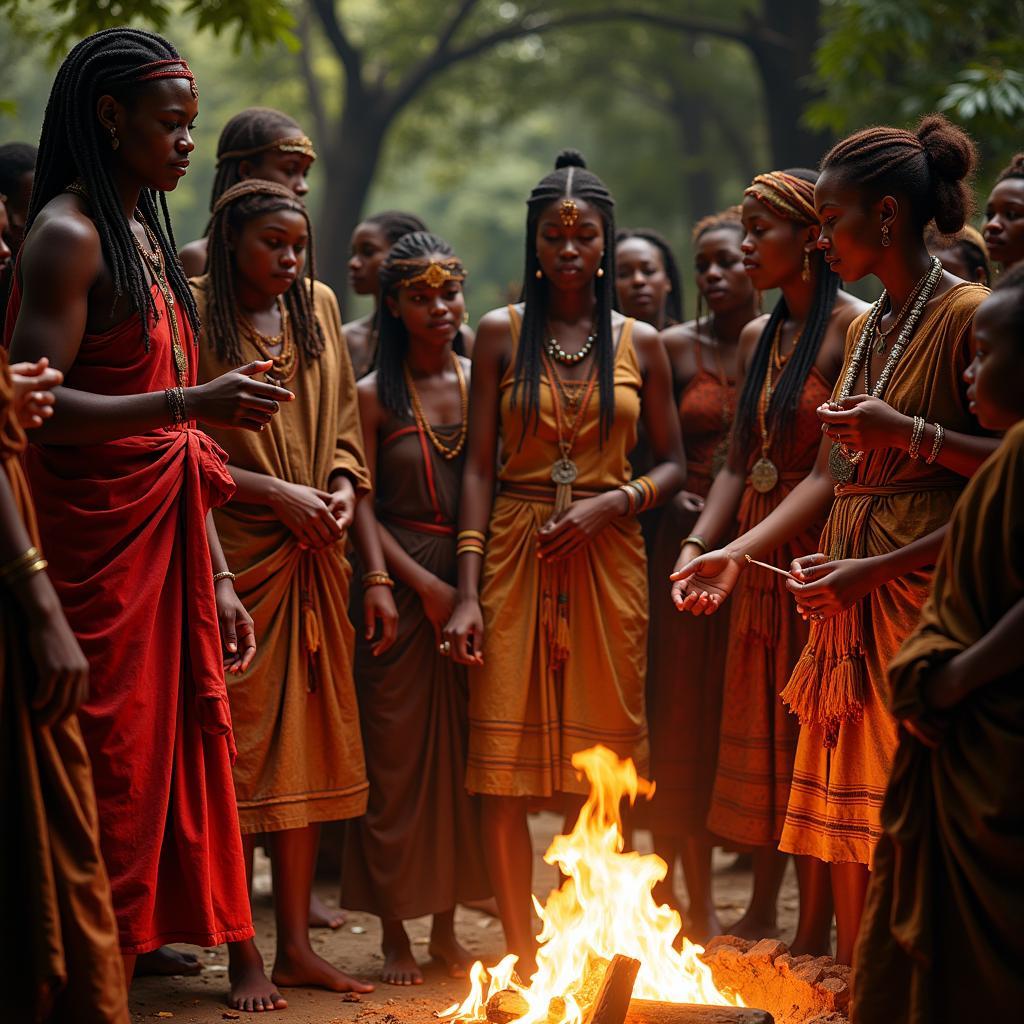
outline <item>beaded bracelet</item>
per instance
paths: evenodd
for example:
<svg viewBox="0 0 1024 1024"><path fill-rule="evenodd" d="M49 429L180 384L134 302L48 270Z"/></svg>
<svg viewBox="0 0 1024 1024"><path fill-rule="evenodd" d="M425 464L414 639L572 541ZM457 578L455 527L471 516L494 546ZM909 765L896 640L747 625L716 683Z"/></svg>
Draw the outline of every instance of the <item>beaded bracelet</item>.
<svg viewBox="0 0 1024 1024"><path fill-rule="evenodd" d="M372 571L365 573L362 577L362 582L364 587L380 586L385 586L389 588L393 588L395 584L393 579L387 571Z"/></svg>
<svg viewBox="0 0 1024 1024"><path fill-rule="evenodd" d="M693 544L697 546L701 549L702 554L708 552L709 546L703 538L696 534L692 534L683 540L680 546L680 550L689 544Z"/></svg>
<svg viewBox="0 0 1024 1024"><path fill-rule="evenodd" d="M945 432L942 424L936 423L932 449L925 461L929 465L934 463L939 455L943 445Z"/></svg>
<svg viewBox="0 0 1024 1024"><path fill-rule="evenodd" d="M618 488L626 495L628 503L628 511L630 515L642 512L653 506L657 500L658 492L656 484L645 475L623 484Z"/></svg>
<svg viewBox="0 0 1024 1024"><path fill-rule="evenodd" d="M915 460L919 458L920 446L923 436L926 424L924 419L919 416L914 416L911 438L907 451L908 459Z"/></svg>
<svg viewBox="0 0 1024 1024"><path fill-rule="evenodd" d="M165 395L173 420L174 424L181 424L185 422L186 418L186 406L184 392L184 388L179 386L165 389Z"/></svg>
<svg viewBox="0 0 1024 1024"><path fill-rule="evenodd" d="M215 584L220 581L226 579L233 581L236 579L236 574L228 570L224 570L213 575L213 583Z"/></svg>

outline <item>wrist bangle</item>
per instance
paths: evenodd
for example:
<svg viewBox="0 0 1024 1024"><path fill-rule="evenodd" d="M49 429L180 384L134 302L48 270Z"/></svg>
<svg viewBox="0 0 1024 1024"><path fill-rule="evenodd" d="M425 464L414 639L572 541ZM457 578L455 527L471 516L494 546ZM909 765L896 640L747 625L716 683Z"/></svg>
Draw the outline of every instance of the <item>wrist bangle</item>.
<svg viewBox="0 0 1024 1024"><path fill-rule="evenodd" d="M226 579L233 581L236 579L236 574L228 570L224 570L213 575L213 583L215 584L220 581Z"/></svg>
<svg viewBox="0 0 1024 1024"><path fill-rule="evenodd" d="M945 432L942 424L936 423L934 427L935 432L931 452L926 458L926 463L930 465L934 463L938 457L943 445Z"/></svg>
<svg viewBox="0 0 1024 1024"><path fill-rule="evenodd" d="M12 586L47 568L48 564L47 559L38 557L29 563L25 564L20 568L7 575L4 579L8 586Z"/></svg>
<svg viewBox="0 0 1024 1024"><path fill-rule="evenodd" d="M476 540L482 543L486 540L486 535L484 532L470 529L459 530L456 540L460 543L465 540Z"/></svg>
<svg viewBox="0 0 1024 1024"><path fill-rule="evenodd" d="M385 586L389 588L394 588L394 581L388 572L384 571L373 571L365 573L362 577L362 582L365 589L374 586Z"/></svg>
<svg viewBox="0 0 1024 1024"><path fill-rule="evenodd" d="M480 541L472 540L464 540L457 544L456 551L457 556L466 553L474 553L483 556L485 552L485 547Z"/></svg>
<svg viewBox="0 0 1024 1024"><path fill-rule="evenodd" d="M693 544L697 546L701 549L702 554L707 553L709 549L709 545L707 543L700 535L692 534L683 540L680 546L680 550L688 544Z"/></svg>
<svg viewBox="0 0 1024 1024"><path fill-rule="evenodd" d="M184 392L184 388L179 386L165 389L165 396L172 418L174 424L179 425L184 423L186 419L186 406Z"/></svg>
<svg viewBox="0 0 1024 1024"><path fill-rule="evenodd" d="M18 573L31 563L35 561L40 557L40 553L37 547L33 545L27 550L4 565L0 569L0 580L3 580L14 574Z"/></svg>
<svg viewBox="0 0 1024 1024"><path fill-rule="evenodd" d="M909 459L914 460L918 459L919 455L921 441L923 437L926 424L924 419L919 416L914 416L911 437L909 445L907 449L907 455Z"/></svg>

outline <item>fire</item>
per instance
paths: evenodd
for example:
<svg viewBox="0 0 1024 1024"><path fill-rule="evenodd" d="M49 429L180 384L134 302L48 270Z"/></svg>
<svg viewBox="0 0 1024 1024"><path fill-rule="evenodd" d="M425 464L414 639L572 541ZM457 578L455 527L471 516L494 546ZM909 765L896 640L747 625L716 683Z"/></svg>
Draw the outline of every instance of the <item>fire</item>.
<svg viewBox="0 0 1024 1024"><path fill-rule="evenodd" d="M547 863L557 865L567 878L542 907L535 897L533 902L542 921L536 971L527 987L513 975L517 958L510 954L488 971L478 960L470 972L471 991L463 1003L453 1005L437 1016L451 1024L476 1024L487 1020L486 1009L491 996L508 989L522 997L514 1002L525 1011L515 1024L580 1024L597 993L604 969L615 954L623 954L642 962L632 995L639 999L719 1005L744 1005L736 995L723 995L714 985L710 970L697 957L704 949L683 938L681 951L672 945L682 925L679 914L665 905L655 905L652 888L667 875L667 865L659 856L625 853L620 813L621 800L653 792L652 784L639 778L632 760L622 760L600 745L574 755L572 765L586 774L592 789L570 835L556 835L544 858Z"/></svg>

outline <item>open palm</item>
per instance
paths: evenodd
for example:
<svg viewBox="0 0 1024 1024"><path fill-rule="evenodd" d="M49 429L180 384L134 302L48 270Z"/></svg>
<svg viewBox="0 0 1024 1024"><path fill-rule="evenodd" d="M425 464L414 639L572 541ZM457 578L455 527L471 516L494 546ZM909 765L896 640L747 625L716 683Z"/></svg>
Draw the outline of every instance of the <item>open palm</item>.
<svg viewBox="0 0 1024 1024"><path fill-rule="evenodd" d="M696 558L672 574L672 600L678 610L696 615L713 614L732 591L740 573L740 566L722 550L716 550Z"/></svg>

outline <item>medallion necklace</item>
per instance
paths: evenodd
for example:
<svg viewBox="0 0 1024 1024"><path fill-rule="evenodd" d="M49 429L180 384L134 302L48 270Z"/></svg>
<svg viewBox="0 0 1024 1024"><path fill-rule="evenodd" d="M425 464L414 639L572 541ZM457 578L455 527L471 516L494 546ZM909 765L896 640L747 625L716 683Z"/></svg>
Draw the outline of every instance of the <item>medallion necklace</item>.
<svg viewBox="0 0 1024 1024"><path fill-rule="evenodd" d="M774 336L758 405L758 416L761 439L761 456L751 468L750 475L751 486L759 493L769 493L777 486L779 478L778 468L769 456L772 440L767 428L767 414L777 377L773 380L773 369L780 374L786 363L796 349L801 339L802 330L797 334L790 355L783 358L780 350L784 321L780 320Z"/></svg>
<svg viewBox="0 0 1024 1024"><path fill-rule="evenodd" d="M579 382L563 380L553 362L547 355L543 354L545 369L551 388L560 456L553 464L550 473L551 479L556 486L555 501L555 514L568 508L572 501L572 485L578 477L578 467L571 457L572 450L586 416L587 410L597 383L597 361L593 361L587 379Z"/></svg>

